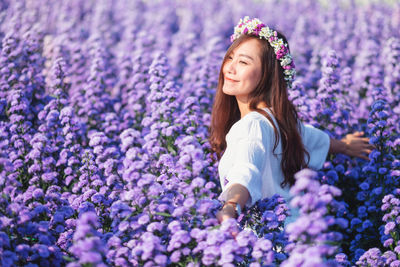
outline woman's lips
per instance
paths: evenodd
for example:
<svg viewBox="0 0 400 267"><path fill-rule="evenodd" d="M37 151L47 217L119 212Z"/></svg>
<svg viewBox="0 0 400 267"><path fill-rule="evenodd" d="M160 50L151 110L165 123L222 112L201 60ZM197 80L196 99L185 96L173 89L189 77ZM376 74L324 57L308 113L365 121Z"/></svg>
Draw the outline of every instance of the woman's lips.
<svg viewBox="0 0 400 267"><path fill-rule="evenodd" d="M227 77L225 77L225 80L232 82L239 82L236 80L234 80Z"/></svg>

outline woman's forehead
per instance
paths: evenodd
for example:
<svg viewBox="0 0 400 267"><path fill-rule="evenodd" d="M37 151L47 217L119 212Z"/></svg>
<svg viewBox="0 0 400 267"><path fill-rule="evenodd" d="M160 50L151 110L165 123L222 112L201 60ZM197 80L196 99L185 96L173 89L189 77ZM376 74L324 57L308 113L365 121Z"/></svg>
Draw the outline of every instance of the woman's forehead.
<svg viewBox="0 0 400 267"><path fill-rule="evenodd" d="M245 55L247 55L251 57L255 57L260 55L261 51L261 46L260 42L256 39L250 38L252 39L248 39L239 44L236 48L232 50L232 54Z"/></svg>

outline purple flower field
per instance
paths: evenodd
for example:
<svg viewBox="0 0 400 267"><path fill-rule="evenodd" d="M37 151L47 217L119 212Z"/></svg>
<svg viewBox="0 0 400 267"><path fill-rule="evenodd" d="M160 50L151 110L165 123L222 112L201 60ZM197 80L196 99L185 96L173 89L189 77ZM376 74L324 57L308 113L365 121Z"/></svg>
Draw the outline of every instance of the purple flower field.
<svg viewBox="0 0 400 267"><path fill-rule="evenodd" d="M156 1L122 0L3 0L0 6L0 266L193 266L400 266L400 4L369 3L357 4L353 1L332 1L322 4L313 0L291 1L212 0L206 1L162 0ZM324 130L333 137L342 138L353 131L363 131L375 148L368 161L341 155L329 155L322 169L317 172L307 169L297 172L291 203L301 213L295 222L285 222L289 209L283 198L277 195L261 201L246 211L240 223L232 219L219 224L215 216L222 203L217 199L221 191L218 175L218 162L208 143L208 126L221 63L235 25L245 15L256 17L287 36L297 72L290 95L304 122Z"/></svg>

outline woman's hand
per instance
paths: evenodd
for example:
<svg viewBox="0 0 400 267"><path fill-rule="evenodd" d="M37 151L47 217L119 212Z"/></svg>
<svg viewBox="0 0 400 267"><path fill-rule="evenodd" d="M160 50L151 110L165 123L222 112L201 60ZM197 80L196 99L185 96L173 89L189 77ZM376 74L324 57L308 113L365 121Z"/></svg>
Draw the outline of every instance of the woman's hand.
<svg viewBox="0 0 400 267"><path fill-rule="evenodd" d="M250 196L247 188L241 184L235 183L230 186L227 190L227 200L221 210L217 212L216 217L220 223L221 223L227 219L231 218L235 218L236 220L236 208L234 204L231 203L238 203L242 209L243 209Z"/></svg>
<svg viewBox="0 0 400 267"><path fill-rule="evenodd" d="M236 212L235 209L232 205L228 204L225 204L220 211L217 212L216 217L220 223L221 223L226 220L232 218L236 219L235 214L236 216Z"/></svg>
<svg viewBox="0 0 400 267"><path fill-rule="evenodd" d="M220 223L221 225L225 220L232 219L230 218L236 219L235 214L236 216L236 212L235 209L232 205L228 204L227 204L223 206L221 210L217 212L216 217ZM237 231L230 232L235 239L238 233Z"/></svg>
<svg viewBox="0 0 400 267"><path fill-rule="evenodd" d="M346 145L344 149L343 153L349 156L363 158L361 159L369 160L368 155L376 147L370 144L369 143L369 138L365 137L361 137L365 134L362 132L354 132L356 133L347 134L341 141L345 143Z"/></svg>
<svg viewBox="0 0 400 267"><path fill-rule="evenodd" d="M234 183L236 184L231 185L227 190L227 200L221 209L216 213L216 217L219 222L221 223L227 220L232 218L236 220L237 213L236 211L236 207L234 203L238 203L241 207L243 209L250 196L248 191L246 187L240 184ZM238 233L239 232L237 232L233 232L231 233L235 238Z"/></svg>
<svg viewBox="0 0 400 267"><path fill-rule="evenodd" d="M345 154L352 157L358 157L367 160L369 160L368 156L371 151L376 147L370 144L369 143L369 138L365 137L361 137L365 134L362 132L354 132L356 133L347 134L343 139L339 140L332 138L330 140L330 144L329 153L340 153Z"/></svg>

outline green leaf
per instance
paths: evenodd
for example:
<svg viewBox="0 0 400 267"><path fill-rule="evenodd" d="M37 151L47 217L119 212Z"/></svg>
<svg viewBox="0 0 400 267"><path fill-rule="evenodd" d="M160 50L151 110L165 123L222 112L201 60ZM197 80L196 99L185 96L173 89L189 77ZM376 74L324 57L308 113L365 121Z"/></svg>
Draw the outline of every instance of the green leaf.
<svg viewBox="0 0 400 267"><path fill-rule="evenodd" d="M71 257L64 255L63 258L65 260L68 262L73 262L75 259Z"/></svg>
<svg viewBox="0 0 400 267"><path fill-rule="evenodd" d="M155 215L158 215L166 217L172 217L172 215L164 212L156 212Z"/></svg>

